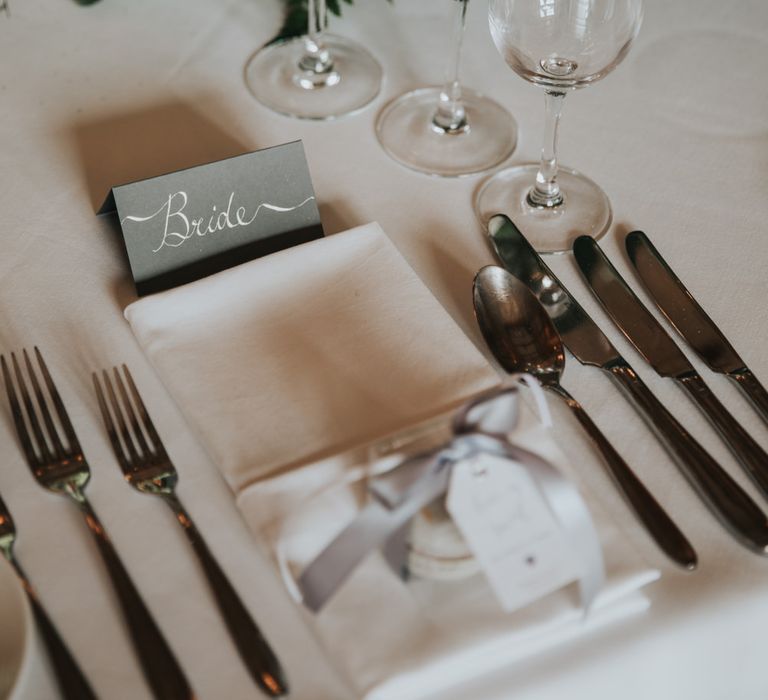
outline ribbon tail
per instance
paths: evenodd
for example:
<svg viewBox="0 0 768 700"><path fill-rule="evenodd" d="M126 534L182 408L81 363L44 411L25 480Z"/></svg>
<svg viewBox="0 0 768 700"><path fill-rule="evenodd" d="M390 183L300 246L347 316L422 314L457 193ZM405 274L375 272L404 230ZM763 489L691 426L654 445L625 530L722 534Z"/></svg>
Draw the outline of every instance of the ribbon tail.
<svg viewBox="0 0 768 700"><path fill-rule="evenodd" d="M555 484L548 499L563 528L565 534L582 567L579 583L580 602L586 617L605 582L605 572L603 555L598 534L590 513L576 488L568 482L564 482L559 489Z"/></svg>
<svg viewBox="0 0 768 700"><path fill-rule="evenodd" d="M605 571L603 555L598 534L590 513L576 486L564 478L556 468L536 454L526 449L511 445L507 449L507 454L527 466L534 477L548 504L561 526L563 533L581 565L579 580L580 602L586 616L605 581Z"/></svg>
<svg viewBox="0 0 768 700"><path fill-rule="evenodd" d="M304 604L314 612L319 611L353 572L358 565L371 551L380 547L407 525L416 513L447 490L448 470L442 470L428 475L419 482L397 508L390 508L376 500L370 501L357 516L303 571L297 582Z"/></svg>
<svg viewBox="0 0 768 700"><path fill-rule="evenodd" d="M297 582L304 604L314 612L318 611L351 574L365 556L380 543L381 539L390 531L392 512L376 501L371 501L356 517L309 565L302 573Z"/></svg>

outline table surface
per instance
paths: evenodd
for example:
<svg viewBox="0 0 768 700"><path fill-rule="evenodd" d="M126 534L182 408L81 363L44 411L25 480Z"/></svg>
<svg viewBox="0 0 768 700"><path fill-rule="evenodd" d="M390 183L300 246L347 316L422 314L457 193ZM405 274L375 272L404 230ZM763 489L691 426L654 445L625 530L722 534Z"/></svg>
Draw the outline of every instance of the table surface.
<svg viewBox="0 0 768 700"><path fill-rule="evenodd" d="M470 203L484 176L442 181L405 170L382 153L372 131L376 114L388 100L410 88L441 82L448 34L448 2L361 0L331 27L368 45L386 70L381 96L363 113L330 123L308 123L275 115L255 102L242 82L245 60L279 27L280 6L272 0L101 2L88 8L59 0L9 1L10 12L0 10L0 131L2 150L0 293L0 349L4 352L37 344L44 350L94 471L88 494L201 698L258 698L220 621L183 534L161 502L131 491L119 474L100 423L89 375L95 369L127 361L181 474L180 495L284 661L298 700L352 699L310 636L267 562L266 552L246 529L223 482L143 357L121 312L135 296L115 221L93 215L111 185L300 138L304 142L327 234L376 219L464 331L483 349L471 312L471 282L476 269L493 261ZM760 32L768 20L768 6L759 0L733 3L648 0L644 28L624 64L604 82L568 97L562 122L562 159L604 185L616 214L603 248L636 287L620 243L628 230L643 228L757 374L768 382L768 321L765 229L768 218L768 44ZM627 539L664 574L649 590L653 607L641 617L530 659L441 700L585 698L764 698L768 692L763 643L768 610L768 562L738 546L708 514L639 418L602 374L569 360L563 383L579 398L694 542L701 556L700 570L690 576L669 565L634 521L585 440L560 405L562 443L582 468L584 482L626 527ZM8 411L0 411L0 489L19 527L18 553L58 625L103 698L148 698L97 552L75 508L33 483L18 449ZM508 70L490 42L483 3L471 3L462 76L465 84L492 96L513 113L521 133L512 163L536 160L541 136L543 95ZM552 267L662 400L745 488L759 498L728 452L695 409L670 382L658 378L611 325L582 284L570 255L551 259ZM768 432L726 378L713 375L694 359L716 394L766 448ZM38 689L24 694L32 700L51 695Z"/></svg>

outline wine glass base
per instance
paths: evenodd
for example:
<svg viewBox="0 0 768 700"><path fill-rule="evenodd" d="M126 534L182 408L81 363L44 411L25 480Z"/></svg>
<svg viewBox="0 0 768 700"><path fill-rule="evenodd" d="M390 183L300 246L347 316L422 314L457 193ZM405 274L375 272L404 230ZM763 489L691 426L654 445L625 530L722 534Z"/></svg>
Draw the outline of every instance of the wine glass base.
<svg viewBox="0 0 768 700"><path fill-rule="evenodd" d="M357 112L369 104L379 93L382 80L382 68L373 56L362 46L345 38L332 35L323 35L323 42L333 61L333 68L326 80L317 81L317 75L301 69L299 63L305 53L305 38L301 37L269 45L258 50L249 60L245 68L245 82L252 95L261 103L279 113L298 118L320 120L332 119Z"/></svg>
<svg viewBox="0 0 768 700"><path fill-rule="evenodd" d="M466 115L466 127L453 132L440 129L433 122L442 88L428 87L403 94L384 107L376 121L376 133L381 146L394 160L414 170L435 176L454 177L474 174L490 169L507 159L513 152L517 142L517 128L513 117L497 103L471 90L462 88L462 100Z"/></svg>
<svg viewBox="0 0 768 700"><path fill-rule="evenodd" d="M548 208L532 206L528 201L528 194L535 180L539 164L527 164L502 170L491 177L480 187L475 198L475 210L484 227L492 216L505 213L515 224L539 253L560 253L570 251L576 237L586 234L598 240L606 233L612 221L611 205L604 191L590 179L577 171L559 167L557 179L564 197L563 205Z"/></svg>

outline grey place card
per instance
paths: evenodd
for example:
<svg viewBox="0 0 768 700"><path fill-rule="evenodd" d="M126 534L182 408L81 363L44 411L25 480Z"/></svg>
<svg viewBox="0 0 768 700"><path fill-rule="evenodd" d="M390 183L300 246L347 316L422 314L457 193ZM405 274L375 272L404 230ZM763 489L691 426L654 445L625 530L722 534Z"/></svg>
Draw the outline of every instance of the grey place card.
<svg viewBox="0 0 768 700"><path fill-rule="evenodd" d="M324 236L302 142L296 141L278 146L112 188L100 213L117 210L137 292L141 296L184 284L252 259Z"/></svg>

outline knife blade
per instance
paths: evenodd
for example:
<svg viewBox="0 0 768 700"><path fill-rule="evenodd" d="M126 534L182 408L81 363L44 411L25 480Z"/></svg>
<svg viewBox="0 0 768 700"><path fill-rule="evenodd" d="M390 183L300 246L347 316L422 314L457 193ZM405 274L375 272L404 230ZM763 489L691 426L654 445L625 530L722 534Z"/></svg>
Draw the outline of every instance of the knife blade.
<svg viewBox="0 0 768 700"><path fill-rule="evenodd" d="M487 230L490 243L502 265L531 289L547 311L568 350L583 364L596 366L609 374L649 426L710 510L736 539L753 551L768 555L768 521L754 502L658 400L594 322L552 272L510 219L502 214L489 219Z"/></svg>
<svg viewBox="0 0 768 700"><path fill-rule="evenodd" d="M661 325L637 297L610 262L594 239L588 236L580 236L574 241L573 248L577 264L595 295L617 326L660 376L673 378L704 414L764 495L768 498L768 455L722 405Z"/></svg>
<svg viewBox="0 0 768 700"><path fill-rule="evenodd" d="M573 356L583 364L604 368L624 360L607 337L562 284L511 220L504 215L497 215L488 221L488 235L497 256L507 270L530 288L546 309L564 343Z"/></svg>
<svg viewBox="0 0 768 700"><path fill-rule="evenodd" d="M727 375L741 388L763 420L768 424L768 393L753 374L725 336L684 285L657 250L643 231L633 231L626 236L625 243L628 255L641 281L660 310L671 324L712 371Z"/></svg>

